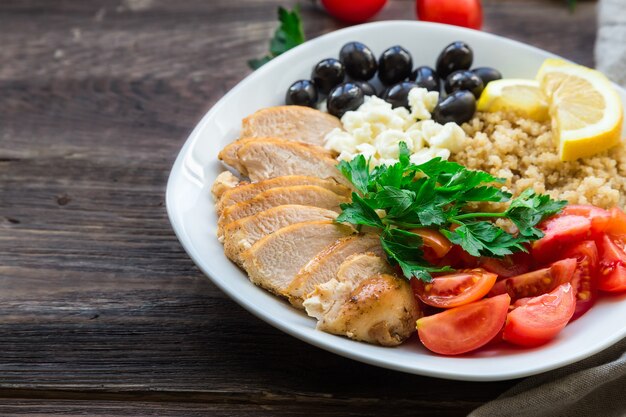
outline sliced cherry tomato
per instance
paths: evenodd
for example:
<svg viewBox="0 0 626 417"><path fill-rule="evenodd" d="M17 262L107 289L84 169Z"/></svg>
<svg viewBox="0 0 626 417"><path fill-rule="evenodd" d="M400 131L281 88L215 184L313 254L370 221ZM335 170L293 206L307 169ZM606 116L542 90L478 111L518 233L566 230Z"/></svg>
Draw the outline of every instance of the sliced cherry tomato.
<svg viewBox="0 0 626 417"><path fill-rule="evenodd" d="M584 241L565 251L565 256L569 258L576 258L577 262L576 269L572 277L571 283L576 295L576 307L572 320L575 320L582 315L592 307L597 297L597 280L599 256L597 247L595 241Z"/></svg>
<svg viewBox="0 0 626 417"><path fill-rule="evenodd" d="M615 237L618 237L623 240L626 239L626 214L616 206L609 211L610 219L605 231L608 234Z"/></svg>
<svg viewBox="0 0 626 417"><path fill-rule="evenodd" d="M453 245L444 235L439 232L435 230L424 228L409 230L418 235L422 238L424 246L431 249L437 258L442 258L452 249Z"/></svg>
<svg viewBox="0 0 626 417"><path fill-rule="evenodd" d="M343 21L350 23L361 23L366 21L378 13L383 8L387 1L388 0L360 0L356 1L352 0L321 0L322 4L329 14Z"/></svg>
<svg viewBox="0 0 626 417"><path fill-rule="evenodd" d="M585 217L591 221L591 232L597 234L602 233L605 231L611 220L611 216L610 212L601 208L590 205L567 205L558 216L572 215Z"/></svg>
<svg viewBox="0 0 626 417"><path fill-rule="evenodd" d="M600 244L600 250L602 258L600 262L598 278L598 289L609 292L621 292L626 291L626 254L623 243L619 240L612 239L609 235L604 235Z"/></svg>
<svg viewBox="0 0 626 417"><path fill-rule="evenodd" d="M470 270L436 277L431 282L427 283L420 280L411 280L411 284L415 295L424 303L434 307L443 308L448 308L460 306L481 299L487 294L494 284L497 278L496 274L490 273L480 268Z"/></svg>
<svg viewBox="0 0 626 417"><path fill-rule="evenodd" d="M532 246L532 255L540 263L548 262L557 259L565 246L588 238L591 230L591 220L585 217L577 215L565 215L553 217L539 225L545 236L534 242Z"/></svg>
<svg viewBox="0 0 626 417"><path fill-rule="evenodd" d="M416 5L417 16L420 20L454 25L476 29L481 29L483 17L481 4L480 0L417 0Z"/></svg>
<svg viewBox="0 0 626 417"><path fill-rule="evenodd" d="M510 300L508 295L504 294L500 296L486 299L444 311L434 315L421 318L417 322L418 336L425 347L434 352L445 355L456 355L468 352L483 346L498 335L506 319Z"/></svg>
<svg viewBox="0 0 626 417"><path fill-rule="evenodd" d="M533 260L530 254L522 252L519 252L512 255L506 256L500 259L494 258L482 258L480 265L483 268L498 275L498 279L503 278L507 278L526 273L532 268Z"/></svg>
<svg viewBox="0 0 626 417"><path fill-rule="evenodd" d="M465 251L458 245L453 245L450 251L442 258L435 264L441 266L450 266L456 269L470 269L478 267L479 258L474 257Z"/></svg>
<svg viewBox="0 0 626 417"><path fill-rule="evenodd" d="M574 313L576 301L571 284L567 283L558 287L550 293L533 298L520 307L516 308L508 314L502 339L514 344L524 346L538 346L551 340L566 326Z"/></svg>
<svg viewBox="0 0 626 417"><path fill-rule="evenodd" d="M570 282L577 266L577 261L573 258L569 258L554 263L549 267L541 269L499 281L494 285L489 294L491 296L508 293L513 301L527 297L533 297L550 292L557 287L562 284Z"/></svg>

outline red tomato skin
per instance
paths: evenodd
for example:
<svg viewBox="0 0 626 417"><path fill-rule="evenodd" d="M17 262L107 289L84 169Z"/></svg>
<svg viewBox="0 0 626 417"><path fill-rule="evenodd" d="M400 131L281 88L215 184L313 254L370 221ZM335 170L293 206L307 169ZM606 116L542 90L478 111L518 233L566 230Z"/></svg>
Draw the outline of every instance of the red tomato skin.
<svg viewBox="0 0 626 417"><path fill-rule="evenodd" d="M573 258L568 258L554 263L549 267L533 271L528 273L498 281L489 292L489 296L494 296L505 293L509 294L513 301L523 298L530 297L534 297L551 291L562 284L570 282L577 266L577 261Z"/></svg>
<svg viewBox="0 0 626 417"><path fill-rule="evenodd" d="M614 237L619 238L622 240L626 240L626 214L620 209L616 207L609 210L610 220L606 228L606 233Z"/></svg>
<svg viewBox="0 0 626 417"><path fill-rule="evenodd" d="M493 286L496 280L497 276L482 269L477 268L471 270L454 273L436 277L429 283L414 279L411 282L412 289L417 298L425 304L439 308L451 308L460 306L483 298Z"/></svg>
<svg viewBox="0 0 626 417"><path fill-rule="evenodd" d="M416 0L416 12L419 20L441 23L465 27L475 29L481 29L483 21L483 14L480 0Z"/></svg>
<svg viewBox="0 0 626 417"><path fill-rule="evenodd" d="M546 343L551 340L567 325L574 313L576 302L574 293L571 284L567 283L558 287L550 293L535 297L508 313L502 339L510 343L527 347L535 347Z"/></svg>
<svg viewBox="0 0 626 417"><path fill-rule="evenodd" d="M599 264L599 256L596 243L593 240L581 242L575 245L565 252L565 257L578 259L576 269L572 277L571 283L576 295L576 306L574 314L571 320L574 321L588 311L595 303L597 296L597 279Z"/></svg>
<svg viewBox="0 0 626 417"><path fill-rule="evenodd" d="M532 246L532 255L539 263L543 263L558 259L564 247L572 243L587 239L590 235L591 225L591 220L585 217L577 215L566 215L553 217L543 222L539 226L545 235L540 239L534 242Z"/></svg>
<svg viewBox="0 0 626 417"><path fill-rule="evenodd" d="M621 292L626 291L626 254L623 248L608 235L604 235L600 243L601 253L602 258L600 262L598 278L598 288L603 291L608 292Z"/></svg>
<svg viewBox="0 0 626 417"><path fill-rule="evenodd" d="M508 278L526 273L530 271L534 263L530 254L522 252L519 252L512 255L508 255L501 259L491 258L482 258L480 262L480 267L498 275L498 280L505 278Z"/></svg>
<svg viewBox="0 0 626 417"><path fill-rule="evenodd" d="M601 208L590 205L567 205L561 212L559 216L573 215L587 217L591 223L590 230L592 234L601 234L606 230L611 220L611 213L608 211Z"/></svg>
<svg viewBox="0 0 626 417"><path fill-rule="evenodd" d="M508 295L504 294L497 297L485 299L444 311L434 315L421 318L417 321L418 336L425 347L434 352L444 355L457 355L477 349L485 345L499 334L506 319L510 300Z"/></svg>
<svg viewBox="0 0 626 417"><path fill-rule="evenodd" d="M368 20L377 14L385 5L388 0L321 0L321 3L329 14L338 19L350 23L362 23Z"/></svg>

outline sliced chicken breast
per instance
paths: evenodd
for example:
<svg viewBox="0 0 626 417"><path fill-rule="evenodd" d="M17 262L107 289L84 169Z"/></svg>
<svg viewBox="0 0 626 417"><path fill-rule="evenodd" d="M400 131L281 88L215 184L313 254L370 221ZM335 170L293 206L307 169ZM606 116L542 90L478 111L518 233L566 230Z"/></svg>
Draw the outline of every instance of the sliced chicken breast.
<svg viewBox="0 0 626 417"><path fill-rule="evenodd" d="M223 148L218 155L218 158L226 164L234 168L245 176L249 176L247 168L240 159L239 152L241 148L250 143L258 141L273 141L281 143L289 143L282 138L272 137L242 137ZM292 142L308 152L314 153L320 155L324 155L332 159L334 155L332 152L321 147L304 143Z"/></svg>
<svg viewBox="0 0 626 417"><path fill-rule="evenodd" d="M324 283L336 277L339 268L346 258L357 253L370 252L379 253L382 257L383 253L378 235L374 234L359 235L351 236L340 240L320 253L307 264L298 274L286 290L285 295L289 297L290 302L297 307L302 308L302 303L306 295L312 292L317 285Z"/></svg>
<svg viewBox="0 0 626 417"><path fill-rule="evenodd" d="M334 279L317 287L314 293L303 303L308 315L318 318L317 329L331 333L346 336L352 339L387 346L395 346L400 344L410 336L415 330L415 322L420 316L420 309L409 284L405 279L386 274L378 274L364 280L354 288L349 281L341 282Z"/></svg>
<svg viewBox="0 0 626 417"><path fill-rule="evenodd" d="M371 252L366 253L359 253L352 255L345 259L339 267L337 271L337 275L336 279L340 282L348 282L355 286L367 278L374 275L383 274L394 275L393 269L387 261L377 253Z"/></svg>
<svg viewBox="0 0 626 417"><path fill-rule="evenodd" d="M302 144L271 139L261 139L245 143L238 151L239 162L243 167L247 175L253 182L265 179L288 175L304 175L322 178L332 178L345 185L352 186L336 167L338 163L333 157Z"/></svg>
<svg viewBox="0 0 626 417"><path fill-rule="evenodd" d="M222 171L216 178L212 186L211 192L213 197L216 201L220 199L224 193L236 187L241 184L240 179L234 175L229 171Z"/></svg>
<svg viewBox="0 0 626 417"><path fill-rule="evenodd" d="M245 118L242 123L241 137L262 137L273 136L292 141L297 141L322 146L326 135L335 128L341 129L342 125L339 119L329 114L308 107L289 105L264 108Z"/></svg>
<svg viewBox="0 0 626 417"><path fill-rule="evenodd" d="M240 265L240 254L262 238L284 227L295 223L318 220L334 220L337 216L336 212L326 209L313 206L293 205L281 205L238 220L230 223L224 229L224 250L227 257Z"/></svg>
<svg viewBox="0 0 626 417"><path fill-rule="evenodd" d="M320 207L334 211L340 212L340 204L350 200L327 189L313 185L300 185L298 186L273 188L258 194L251 199L228 207L223 211L218 220L218 237L222 237L224 227L231 222L256 214L267 209L281 205L293 204Z"/></svg>
<svg viewBox="0 0 626 417"><path fill-rule="evenodd" d="M354 233L354 229L349 226L335 223L331 221L312 221L293 224L282 228L273 233L266 236L255 243L252 247L241 254L241 261L252 282L274 293L281 295L285 289L291 282L300 269L320 252L338 240Z"/></svg>
<svg viewBox="0 0 626 417"><path fill-rule="evenodd" d="M295 175L293 176L286 176L273 178L253 183L248 183L235 187L229 189L223 192L217 204L217 210L220 214L225 208L235 204L252 198L260 193L273 188L301 185L316 185L327 189L339 195L343 196L350 197L351 191L348 187L337 183L334 179L323 179L315 177Z"/></svg>

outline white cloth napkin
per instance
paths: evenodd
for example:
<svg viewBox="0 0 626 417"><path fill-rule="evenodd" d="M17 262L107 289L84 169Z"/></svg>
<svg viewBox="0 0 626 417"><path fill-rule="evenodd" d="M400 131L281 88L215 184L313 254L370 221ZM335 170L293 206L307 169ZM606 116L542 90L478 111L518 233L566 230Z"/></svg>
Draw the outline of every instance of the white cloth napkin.
<svg viewBox="0 0 626 417"><path fill-rule="evenodd" d="M626 417L626 338L612 347L585 360L554 371L527 378L519 383L496 399L473 411L468 417L586 417L590 416L611 417ZM598 29L595 53L596 67L617 83L626 87L626 0L599 0Z"/></svg>

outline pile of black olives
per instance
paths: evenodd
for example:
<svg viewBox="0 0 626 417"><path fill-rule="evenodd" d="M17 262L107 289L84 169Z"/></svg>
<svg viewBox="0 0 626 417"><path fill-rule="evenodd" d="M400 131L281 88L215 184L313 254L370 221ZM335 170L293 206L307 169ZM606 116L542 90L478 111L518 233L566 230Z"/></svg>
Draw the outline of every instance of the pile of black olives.
<svg viewBox="0 0 626 417"><path fill-rule="evenodd" d="M286 94L286 104L316 107L321 98L326 97L328 112L338 117L351 110L356 110L364 101L366 95L377 95L395 107L408 107L408 93L413 88L418 87L440 92L440 99L432 115L434 120L440 123L454 122L460 124L470 120L476 111L476 102L488 82L502 78L500 72L493 68L485 67L470 69L473 61L473 51L465 42L456 41L444 48L437 59L435 69L428 66L420 66L414 69L411 54L401 46L393 46L384 51L377 60L373 52L365 45L359 42L349 42L342 47L339 54L339 59L325 58L314 66L310 80L298 80L289 87Z"/></svg>

